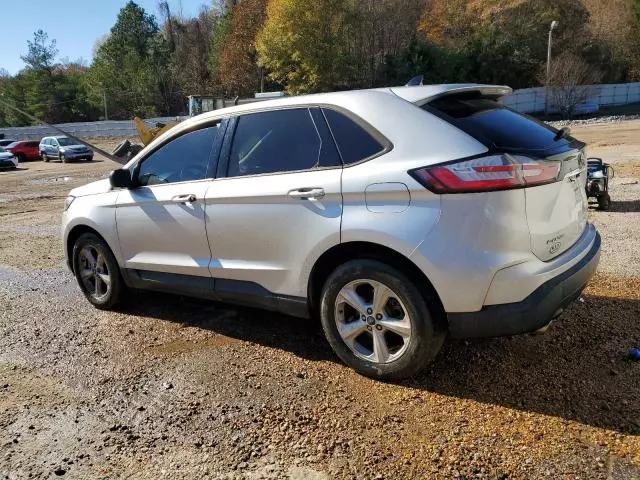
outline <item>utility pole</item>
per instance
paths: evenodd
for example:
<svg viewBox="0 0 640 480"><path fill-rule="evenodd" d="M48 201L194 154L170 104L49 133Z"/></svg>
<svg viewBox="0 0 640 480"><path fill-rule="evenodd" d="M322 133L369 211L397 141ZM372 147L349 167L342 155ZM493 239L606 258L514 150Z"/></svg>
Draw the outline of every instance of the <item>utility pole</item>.
<svg viewBox="0 0 640 480"><path fill-rule="evenodd" d="M107 105L106 89L103 88L103 98L104 114L105 120L108 120Z"/></svg>
<svg viewBox="0 0 640 480"><path fill-rule="evenodd" d="M551 65L552 43L552 33L555 28L559 25L559 22L555 20L551 22L548 38L548 44L547 61L546 74L545 97L545 115L548 115L549 105L549 94L550 72Z"/></svg>

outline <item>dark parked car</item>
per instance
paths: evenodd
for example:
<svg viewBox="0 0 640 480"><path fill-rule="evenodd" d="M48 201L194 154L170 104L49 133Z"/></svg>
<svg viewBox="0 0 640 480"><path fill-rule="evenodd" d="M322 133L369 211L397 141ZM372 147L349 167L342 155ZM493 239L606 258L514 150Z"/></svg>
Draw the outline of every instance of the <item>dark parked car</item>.
<svg viewBox="0 0 640 480"><path fill-rule="evenodd" d="M17 141L14 139L0 139L0 147L5 147L13 143Z"/></svg>
<svg viewBox="0 0 640 480"><path fill-rule="evenodd" d="M40 160L39 141L35 141L17 141L12 143L4 148L9 151L15 155L18 158L19 162L23 162L26 160Z"/></svg>

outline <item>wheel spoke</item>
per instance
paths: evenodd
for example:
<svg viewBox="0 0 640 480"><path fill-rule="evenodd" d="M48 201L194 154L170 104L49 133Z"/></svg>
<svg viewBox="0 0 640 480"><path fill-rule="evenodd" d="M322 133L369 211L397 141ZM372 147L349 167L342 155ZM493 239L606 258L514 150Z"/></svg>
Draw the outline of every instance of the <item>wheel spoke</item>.
<svg viewBox="0 0 640 480"><path fill-rule="evenodd" d="M410 322L406 319L401 320L397 320L386 318L377 322L377 323L385 329L395 333L405 339L409 338L411 335L411 326Z"/></svg>
<svg viewBox="0 0 640 480"><path fill-rule="evenodd" d="M366 305L363 300L353 288L349 288L345 287L340 292L339 296L342 300L353 308L361 315L366 315Z"/></svg>
<svg viewBox="0 0 640 480"><path fill-rule="evenodd" d="M90 269L82 269L80 272L80 274L81 278L86 280L87 279L93 276L93 271Z"/></svg>
<svg viewBox="0 0 640 480"><path fill-rule="evenodd" d="M94 294L97 296L101 295L100 292L100 288L99 286L101 282L100 278L97 273L94 277Z"/></svg>
<svg viewBox="0 0 640 480"><path fill-rule="evenodd" d="M373 298L372 307L374 313L384 313L384 308L392 294L389 288L384 285L380 283L374 283L374 294Z"/></svg>
<svg viewBox="0 0 640 480"><path fill-rule="evenodd" d="M97 273L97 275L102 282L105 286L108 289L111 283L110 276L107 274L101 273Z"/></svg>
<svg viewBox="0 0 640 480"><path fill-rule="evenodd" d="M366 327L364 323L358 320L352 322L346 323L339 325L339 332L344 340L348 341L352 341L365 331Z"/></svg>
<svg viewBox="0 0 640 480"><path fill-rule="evenodd" d="M376 362L383 363L387 361L389 357L389 352L385 338L383 332L374 329L373 334L373 360Z"/></svg>
<svg viewBox="0 0 640 480"><path fill-rule="evenodd" d="M89 248L85 247L86 248L83 248L81 252L84 257L87 261L89 265L88 266L93 268L96 264L96 259L95 257Z"/></svg>
<svg viewBox="0 0 640 480"><path fill-rule="evenodd" d="M104 256L100 253L98 252L97 258L96 261L96 267L102 270L105 265L105 261Z"/></svg>

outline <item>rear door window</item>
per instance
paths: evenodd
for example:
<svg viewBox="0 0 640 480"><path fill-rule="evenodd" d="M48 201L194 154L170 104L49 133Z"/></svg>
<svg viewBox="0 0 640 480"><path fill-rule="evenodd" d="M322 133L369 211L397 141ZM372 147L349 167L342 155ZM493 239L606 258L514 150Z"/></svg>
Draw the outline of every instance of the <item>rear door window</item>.
<svg viewBox="0 0 640 480"><path fill-rule="evenodd" d="M572 142L572 138L555 139L557 130L533 118L514 111L501 104L496 100L482 97L478 93L446 96L435 100L422 107L426 110L434 110L448 121L489 147L502 150L530 152L556 150L566 150Z"/></svg>
<svg viewBox="0 0 640 480"><path fill-rule="evenodd" d="M331 109L323 109L324 114L340 152L344 164L347 165L361 161L371 157L383 151L385 147L360 125L344 114Z"/></svg>

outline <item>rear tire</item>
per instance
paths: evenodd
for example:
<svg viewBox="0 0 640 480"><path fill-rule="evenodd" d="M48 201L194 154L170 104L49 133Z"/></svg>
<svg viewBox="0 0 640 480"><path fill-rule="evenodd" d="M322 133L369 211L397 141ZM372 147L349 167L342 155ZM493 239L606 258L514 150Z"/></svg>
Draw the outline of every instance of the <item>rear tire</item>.
<svg viewBox="0 0 640 480"><path fill-rule="evenodd" d="M112 309L123 301L126 293L126 286L123 281L117 261L107 244L95 234L85 233L78 238L73 246L72 258L74 274L81 289L86 298L97 308L108 310Z"/></svg>
<svg viewBox="0 0 640 480"><path fill-rule="evenodd" d="M609 193L605 193L599 197L598 198L598 205L600 210L609 210L611 201Z"/></svg>
<svg viewBox="0 0 640 480"><path fill-rule="evenodd" d="M365 376L385 380L400 380L417 374L437 355L444 341L445 333L434 320L426 300L419 290L404 274L392 267L379 261L362 259L350 261L337 268L326 281L321 295L320 318L326 338L337 355L344 363Z"/></svg>

